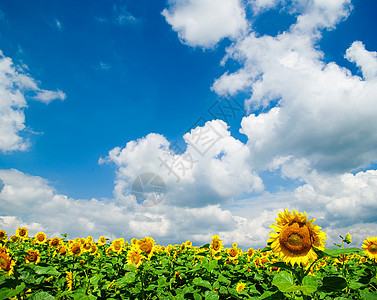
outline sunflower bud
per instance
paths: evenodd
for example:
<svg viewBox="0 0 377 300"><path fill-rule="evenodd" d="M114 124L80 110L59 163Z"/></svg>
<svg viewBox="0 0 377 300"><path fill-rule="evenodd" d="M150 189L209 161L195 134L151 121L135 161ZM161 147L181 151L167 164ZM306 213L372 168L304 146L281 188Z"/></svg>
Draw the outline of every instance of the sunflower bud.
<svg viewBox="0 0 377 300"><path fill-rule="evenodd" d="M347 233L346 238L345 236L344 242L348 244L352 243L351 237L350 233Z"/></svg>

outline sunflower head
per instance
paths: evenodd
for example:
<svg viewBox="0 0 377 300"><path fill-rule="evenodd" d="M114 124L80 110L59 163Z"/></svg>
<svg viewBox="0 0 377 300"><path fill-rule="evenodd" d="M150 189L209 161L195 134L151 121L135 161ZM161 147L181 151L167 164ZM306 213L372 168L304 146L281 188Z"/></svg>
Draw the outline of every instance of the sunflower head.
<svg viewBox="0 0 377 300"><path fill-rule="evenodd" d="M3 252L1 253L0 254L0 270L5 271L10 277L13 273L13 268L15 264L14 260L13 260L7 255L8 254Z"/></svg>
<svg viewBox="0 0 377 300"><path fill-rule="evenodd" d="M236 287L236 291L237 293L245 289L246 285L245 283L241 282L239 282Z"/></svg>
<svg viewBox="0 0 377 300"><path fill-rule="evenodd" d="M279 212L276 221L278 222L270 226L275 232L270 232L268 243L271 243L271 247L273 252L283 259L284 262L289 263L293 266L296 263L306 265L309 261L318 258L313 248L314 247L324 250L326 237L326 233L319 231L322 227L311 224L316 220L314 219L307 221L307 213L298 213L295 209L291 214L287 209L283 212Z"/></svg>
<svg viewBox="0 0 377 300"><path fill-rule="evenodd" d="M60 246L61 240L57 237L55 237L51 239L49 243L50 246L54 248L58 248Z"/></svg>
<svg viewBox="0 0 377 300"><path fill-rule="evenodd" d="M23 239L27 239L28 235L28 229L25 227L18 227L16 231L16 236L19 238Z"/></svg>
<svg viewBox="0 0 377 300"><path fill-rule="evenodd" d="M7 238L7 234L4 230L0 230L0 240L5 240Z"/></svg>
<svg viewBox="0 0 377 300"><path fill-rule="evenodd" d="M137 267L140 266L145 258L142 254L142 250L138 247L134 246L128 251L127 256L127 264L135 264Z"/></svg>
<svg viewBox="0 0 377 300"><path fill-rule="evenodd" d="M212 241L210 247L211 251L216 252L220 252L223 247L223 242L219 237L218 235L214 235L213 237L212 235Z"/></svg>
<svg viewBox="0 0 377 300"><path fill-rule="evenodd" d="M25 255L25 259L26 263L34 263L35 265L39 263L41 258L40 255L39 250L35 249L36 250L30 249L26 251L28 253Z"/></svg>
<svg viewBox="0 0 377 300"><path fill-rule="evenodd" d="M106 238L103 236L101 236L98 241L98 245L101 246L106 244Z"/></svg>
<svg viewBox="0 0 377 300"><path fill-rule="evenodd" d="M371 259L377 260L377 237L371 237L369 238L368 238L363 241L362 248L364 249L364 253Z"/></svg>
<svg viewBox="0 0 377 300"><path fill-rule="evenodd" d="M140 250L145 253L148 257L152 256L154 248L155 242L156 241L152 238L150 237L146 237L137 241L137 244Z"/></svg>
<svg viewBox="0 0 377 300"><path fill-rule="evenodd" d="M118 238L120 239L116 239L112 241L111 245L112 251L119 253L121 253L123 251L124 239L122 238Z"/></svg>
<svg viewBox="0 0 377 300"><path fill-rule="evenodd" d="M76 256L81 254L82 252L82 247L81 243L74 242L72 243L71 244L69 248L69 253L72 255Z"/></svg>
<svg viewBox="0 0 377 300"><path fill-rule="evenodd" d="M46 241L46 234L42 232L38 232L35 236L34 239L35 243L42 244L44 244Z"/></svg>

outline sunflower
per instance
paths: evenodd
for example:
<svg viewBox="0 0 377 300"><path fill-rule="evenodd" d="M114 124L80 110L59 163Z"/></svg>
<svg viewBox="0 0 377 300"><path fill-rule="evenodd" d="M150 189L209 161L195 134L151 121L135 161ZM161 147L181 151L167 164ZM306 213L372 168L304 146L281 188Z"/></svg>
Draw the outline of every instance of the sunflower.
<svg viewBox="0 0 377 300"><path fill-rule="evenodd" d="M270 226L275 232L271 232L269 235L270 239L266 242L271 244L272 251L285 261L283 262L290 263L293 267L296 262L299 265L306 265L310 260L314 260L318 257L313 248L314 246L324 251L325 245L325 241L327 237L325 233L318 231L322 228L317 225L313 225L314 219L307 221L307 217L306 212L302 213L298 213L294 209L292 214L286 208L283 213L279 212L276 221L278 222Z"/></svg>
<svg viewBox="0 0 377 300"><path fill-rule="evenodd" d="M244 290L246 286L246 284L242 282L239 282L236 287L236 289L237 293Z"/></svg>
<svg viewBox="0 0 377 300"><path fill-rule="evenodd" d="M142 264L144 258L145 258L142 254L141 255L142 251L139 247L134 247L131 247L127 254L127 264L135 264L137 267Z"/></svg>
<svg viewBox="0 0 377 300"><path fill-rule="evenodd" d="M5 247L1 247L0 245L0 254L5 253L3 254L7 254L8 251L7 250Z"/></svg>
<svg viewBox="0 0 377 300"><path fill-rule="evenodd" d="M371 237L369 238L368 238L363 241L362 248L364 249L364 253L371 259L377 260L377 237Z"/></svg>
<svg viewBox="0 0 377 300"><path fill-rule="evenodd" d="M63 256L65 256L67 253L67 249L64 245L60 247L58 251L59 254Z"/></svg>
<svg viewBox="0 0 377 300"><path fill-rule="evenodd" d="M150 237L146 237L137 241L137 244L140 250L145 253L148 257L151 257L153 253L153 249L155 242L156 241L152 238Z"/></svg>
<svg viewBox="0 0 377 300"><path fill-rule="evenodd" d="M227 252L229 256L229 260L234 261L232 260L237 260L242 250L235 247L231 247L233 248L227 248L226 251Z"/></svg>
<svg viewBox="0 0 377 300"><path fill-rule="evenodd" d="M29 254L25 255L25 259L26 263L31 263L32 261L35 265L39 263L40 261L40 255L39 250L35 249L36 250L30 249L26 251Z"/></svg>
<svg viewBox="0 0 377 300"><path fill-rule="evenodd" d="M19 238L23 239L27 239L28 235L28 229L25 227L18 227L16 231L16 236Z"/></svg>
<svg viewBox="0 0 377 300"><path fill-rule="evenodd" d="M123 251L124 239L122 238L117 239L113 240L110 247L112 250L113 251L118 253L119 254Z"/></svg>
<svg viewBox="0 0 377 300"><path fill-rule="evenodd" d="M0 230L0 240L3 240L7 238L7 234L4 230Z"/></svg>
<svg viewBox="0 0 377 300"><path fill-rule="evenodd" d="M42 232L38 232L35 236L34 239L35 243L42 244L44 244L46 241L46 234Z"/></svg>
<svg viewBox="0 0 377 300"><path fill-rule="evenodd" d="M87 238L87 240L86 238L83 244L82 242L82 248L83 252L88 252L92 250L92 239Z"/></svg>
<svg viewBox="0 0 377 300"><path fill-rule="evenodd" d="M69 247L69 254L74 255L76 256L81 254L82 252L82 247L81 243L73 242Z"/></svg>
<svg viewBox="0 0 377 300"><path fill-rule="evenodd" d="M254 249L253 248L249 248L247 252L247 257L249 261L253 256L254 254Z"/></svg>
<svg viewBox="0 0 377 300"><path fill-rule="evenodd" d="M212 241L210 247L211 251L217 253L215 252L220 252L223 247L223 242L219 237L218 235L214 235L213 237L212 235Z"/></svg>
<svg viewBox="0 0 377 300"><path fill-rule="evenodd" d="M61 240L57 237L52 238L49 242L49 245L54 248L58 248L60 246L61 242Z"/></svg>
<svg viewBox="0 0 377 300"><path fill-rule="evenodd" d="M99 253L97 252L98 250L98 246L97 245L93 243L91 246L91 250L90 253L91 255L95 255Z"/></svg>
<svg viewBox="0 0 377 300"><path fill-rule="evenodd" d="M0 254L0 269L4 271L10 276L13 274L13 268L15 264L15 262L7 255L8 254L3 252L1 253Z"/></svg>
<svg viewBox="0 0 377 300"><path fill-rule="evenodd" d="M98 245L101 246L106 244L106 238L103 236L101 236L98 241Z"/></svg>

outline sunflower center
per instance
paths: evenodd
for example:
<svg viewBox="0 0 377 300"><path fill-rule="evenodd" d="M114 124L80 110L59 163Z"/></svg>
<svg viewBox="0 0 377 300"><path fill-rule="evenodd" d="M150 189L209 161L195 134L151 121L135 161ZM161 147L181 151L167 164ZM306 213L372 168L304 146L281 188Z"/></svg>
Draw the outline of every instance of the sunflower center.
<svg viewBox="0 0 377 300"><path fill-rule="evenodd" d="M215 251L219 250L220 246L220 243L218 241L214 241L213 244L213 248Z"/></svg>
<svg viewBox="0 0 377 300"><path fill-rule="evenodd" d="M370 252L374 254L376 254L377 252L377 245L375 244L371 244L368 249L369 251Z"/></svg>
<svg viewBox="0 0 377 300"><path fill-rule="evenodd" d="M43 235L39 235L38 237L38 241L42 242L43 240L44 242L44 236Z"/></svg>
<svg viewBox="0 0 377 300"><path fill-rule="evenodd" d="M28 253L30 254L26 256L26 259L31 262L35 262L37 260L37 256L36 253L32 252L30 253Z"/></svg>
<svg viewBox="0 0 377 300"><path fill-rule="evenodd" d="M75 246L72 248L72 252L76 254L80 253L81 251L80 247L79 246Z"/></svg>
<svg viewBox="0 0 377 300"><path fill-rule="evenodd" d="M137 264L139 260L139 255L135 254L133 256L132 254L132 259L131 259L133 263Z"/></svg>
<svg viewBox="0 0 377 300"><path fill-rule="evenodd" d="M149 245L146 243L145 243L141 245L140 248L140 249L148 254L150 253L151 249L150 245Z"/></svg>
<svg viewBox="0 0 377 300"><path fill-rule="evenodd" d="M308 252L311 249L312 245L311 237L309 229L305 224L302 224L295 222L288 226L281 231L279 238L279 240L282 246L289 251L294 254L300 254Z"/></svg>
<svg viewBox="0 0 377 300"><path fill-rule="evenodd" d="M26 230L22 229L19 230L19 235L21 236L25 236L26 234Z"/></svg>

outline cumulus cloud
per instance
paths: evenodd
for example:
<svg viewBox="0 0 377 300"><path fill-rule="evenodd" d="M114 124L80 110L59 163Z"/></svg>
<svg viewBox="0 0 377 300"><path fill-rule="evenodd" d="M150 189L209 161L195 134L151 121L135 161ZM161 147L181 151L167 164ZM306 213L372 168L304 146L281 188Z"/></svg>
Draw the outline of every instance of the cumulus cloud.
<svg viewBox="0 0 377 300"><path fill-rule="evenodd" d="M217 43L224 38L228 37L234 39L242 32L247 29L247 22L245 16L245 12L240 0L192 0L188 1L180 0L170 0L168 9L164 9L162 13L166 20L178 34L181 40L189 45L207 48L213 47Z"/></svg>
<svg viewBox="0 0 377 300"><path fill-rule="evenodd" d="M262 191L264 187L261 179L247 164L250 154L249 149L241 142L230 135L226 123L220 120L216 120L206 123L204 127L199 126L184 135L188 148L181 154L177 154L170 149L171 143L159 134L150 134L144 138L130 142L122 149L117 147L110 151L108 157L99 161L106 161L115 163L117 170L117 175L114 192L116 198L120 201L131 192L131 184L140 174L151 172L160 175L166 183L167 192L164 201L170 205L193 207L202 207L210 204L214 205L229 202L235 197L245 192Z"/></svg>
<svg viewBox="0 0 377 300"><path fill-rule="evenodd" d="M43 231L50 237L66 233L72 238L92 235L95 239L102 235L113 239L121 236L129 240L134 237L139 238L149 235L156 239L158 243L165 245L183 242L189 239L195 244L200 245L211 241L210 237L221 232L225 241L231 243L235 241L231 238L236 234L242 237L242 232L254 228L238 243L246 249L250 247L264 247L267 236L263 236L266 232L266 224L260 229L257 221L252 221L235 216L228 210L222 208L218 205L207 205L200 207L182 207L169 205L164 202L152 207L145 207L136 203L131 195L127 205L115 201L91 199L73 199L59 193L43 178L26 174L12 168L11 170L0 170L0 178L4 184L4 188L0 193L0 205L5 216L0 217L0 227L13 235L18 226L27 226L32 237L39 231ZM264 214L258 220L264 220ZM133 200L135 205L130 205Z"/></svg>
<svg viewBox="0 0 377 300"><path fill-rule="evenodd" d="M33 78L26 74L24 69L18 66L14 66L11 58L5 57L0 50L0 151L5 152L9 152L17 150L26 150L29 145L28 141L22 138L21 134L25 127L25 119L24 110L27 106L27 102L25 98L25 93L35 93L34 100L48 103L56 99L65 100L65 94L61 91L55 92L41 89Z"/></svg>
<svg viewBox="0 0 377 300"><path fill-rule="evenodd" d="M377 52L373 51L367 51L363 43L359 41L355 41L351 46L351 47L347 49L345 57L350 61L355 63L361 70L364 78L368 80L376 79L377 75Z"/></svg>
<svg viewBox="0 0 377 300"><path fill-rule="evenodd" d="M253 113L243 119L241 126L241 132L247 135L249 148L252 154L252 165L264 170L278 157L293 155L297 158L306 158L319 170L346 172L367 166L376 159L377 136L373 129L376 125L376 86L375 76L377 60L375 52L366 51L362 43L356 41L346 52L346 58L355 63L362 69L364 78L354 75L347 69L343 68L332 62L326 64L323 60L323 54L318 48L319 35L317 30L334 26L340 20L346 17L350 8L350 1L335 1L330 3L321 1L310 1L290 30L275 37L266 35L261 36L253 32L228 48L225 60L232 59L242 62L243 66L234 73L227 72L216 80L212 88L219 94L228 93L232 94L249 89L251 96L246 102L250 112L262 109L263 113ZM325 12L320 19L314 11ZM304 27L302 21L308 19Z"/></svg>

